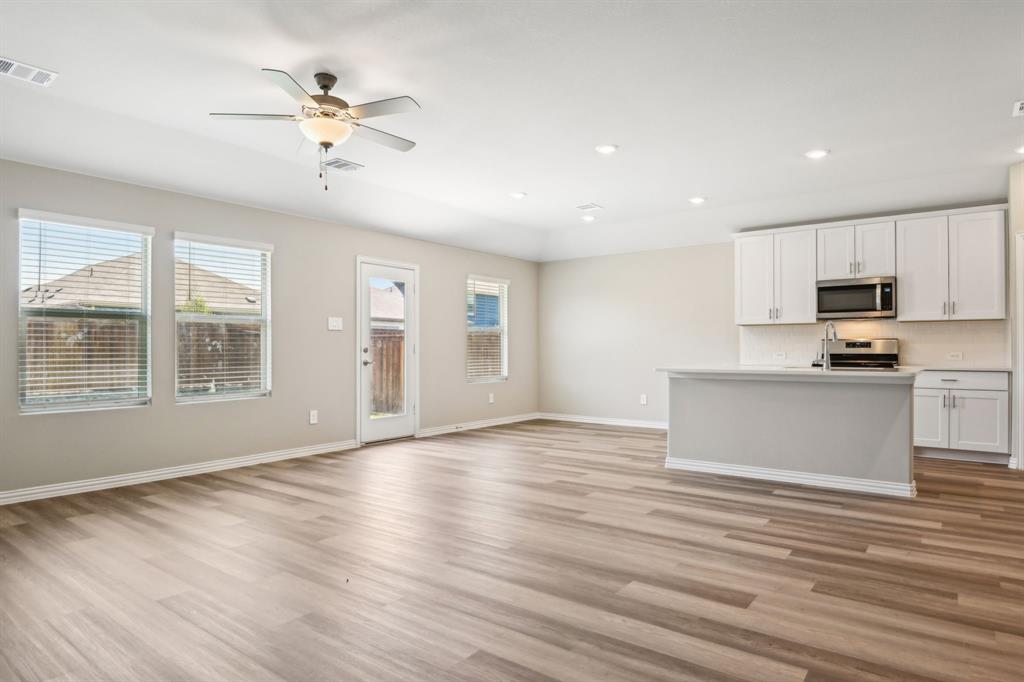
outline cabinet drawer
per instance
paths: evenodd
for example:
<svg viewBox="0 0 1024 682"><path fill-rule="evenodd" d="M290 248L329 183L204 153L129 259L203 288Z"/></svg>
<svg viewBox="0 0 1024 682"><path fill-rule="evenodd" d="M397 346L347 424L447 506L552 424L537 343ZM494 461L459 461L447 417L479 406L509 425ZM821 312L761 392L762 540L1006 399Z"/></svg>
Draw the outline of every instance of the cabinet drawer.
<svg viewBox="0 0 1024 682"><path fill-rule="evenodd" d="M921 371L915 379L915 388L930 388L1003 391L1009 390L1009 376L1007 372L940 371Z"/></svg>

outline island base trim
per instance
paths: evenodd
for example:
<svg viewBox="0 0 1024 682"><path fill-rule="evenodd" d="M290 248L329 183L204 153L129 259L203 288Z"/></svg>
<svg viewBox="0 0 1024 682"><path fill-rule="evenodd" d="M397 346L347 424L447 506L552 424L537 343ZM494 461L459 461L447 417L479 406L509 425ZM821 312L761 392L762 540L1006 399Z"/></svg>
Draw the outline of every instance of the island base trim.
<svg viewBox="0 0 1024 682"><path fill-rule="evenodd" d="M777 469L668 457L666 461L666 468L781 482L833 489L890 496L913 498L917 494L915 482L901 483Z"/></svg>

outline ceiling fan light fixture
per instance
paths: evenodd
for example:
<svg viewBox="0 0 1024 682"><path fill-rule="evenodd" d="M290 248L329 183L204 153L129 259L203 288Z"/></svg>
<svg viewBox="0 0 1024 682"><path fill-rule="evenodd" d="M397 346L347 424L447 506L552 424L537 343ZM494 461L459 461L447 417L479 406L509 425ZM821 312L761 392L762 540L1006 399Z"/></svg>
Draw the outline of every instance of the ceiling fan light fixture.
<svg viewBox="0 0 1024 682"><path fill-rule="evenodd" d="M299 125L301 132L311 141L319 145L329 147L342 143L347 140L352 133L352 126L345 122L328 116L320 116L307 118L301 121Z"/></svg>

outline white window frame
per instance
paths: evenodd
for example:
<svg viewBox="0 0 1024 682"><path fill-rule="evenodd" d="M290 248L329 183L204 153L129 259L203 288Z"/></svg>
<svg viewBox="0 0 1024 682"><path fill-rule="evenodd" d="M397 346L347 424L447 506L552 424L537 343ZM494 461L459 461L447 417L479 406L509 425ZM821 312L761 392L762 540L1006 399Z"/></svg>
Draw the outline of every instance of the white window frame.
<svg viewBox="0 0 1024 682"><path fill-rule="evenodd" d="M174 268L174 260L177 240L250 249L266 252L266 264L261 290L266 332L261 340L264 366L263 371L265 382L264 388L257 391L208 395L180 395L178 385L178 346L177 325L179 313L176 309L176 279L172 285L172 340L174 351L174 390L175 404L180 405L246 400L268 398L272 396L272 346L271 285L274 246L271 244L212 235L175 231L172 242L172 272Z"/></svg>
<svg viewBox="0 0 1024 682"><path fill-rule="evenodd" d="M17 353L17 378L15 382L16 399L20 414L25 416L47 414L96 411L142 407L149 407L152 403L153 357L152 346L152 263L153 237L157 231L153 227L103 219L59 213L19 207L17 248L18 259L16 270L20 287L22 244L22 221L59 224L73 227L92 228L124 232L142 236L144 245L143 256L144 270L141 297L144 310L145 326L146 371L145 391L143 397L124 400L100 400L75 404L71 402L55 402L51 404L24 405L21 400L21 386L22 360L20 346ZM19 330L14 336L20 345L21 301L19 296L16 311Z"/></svg>
<svg viewBox="0 0 1024 682"><path fill-rule="evenodd" d="M509 322L511 305L510 296L510 280L491 276L479 275L468 272L463 290L463 298L464 300L469 281L485 282L505 287L505 308L502 312L499 299L499 314L504 313L501 326L502 332L502 364L505 374L472 378L465 376L467 383L475 384L488 383L498 383L507 381L510 373L509 351L510 327ZM468 340L471 332L468 323L466 327L465 348L466 356L464 364L464 374L468 360Z"/></svg>

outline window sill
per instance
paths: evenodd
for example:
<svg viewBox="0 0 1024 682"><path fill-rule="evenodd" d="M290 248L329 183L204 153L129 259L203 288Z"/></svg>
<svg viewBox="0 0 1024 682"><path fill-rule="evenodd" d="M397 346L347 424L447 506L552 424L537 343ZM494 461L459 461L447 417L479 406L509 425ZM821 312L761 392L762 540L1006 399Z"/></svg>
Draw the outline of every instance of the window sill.
<svg viewBox="0 0 1024 682"><path fill-rule="evenodd" d="M271 397L271 391L252 394L228 395L215 395L207 397L203 396L196 397L192 396L184 397L176 397L175 404L180 405L199 404L223 402L253 400L267 398Z"/></svg>
<svg viewBox="0 0 1024 682"><path fill-rule="evenodd" d="M508 378L507 376L505 377L493 377L489 378L467 379L467 383L472 384L497 383L507 382Z"/></svg>
<svg viewBox="0 0 1024 682"><path fill-rule="evenodd" d="M22 407L19 412L20 416L28 416L62 414L85 412L107 411L112 410L132 409L150 407L152 403L151 398L139 401L84 405L62 405L51 407L26 408Z"/></svg>

